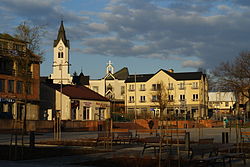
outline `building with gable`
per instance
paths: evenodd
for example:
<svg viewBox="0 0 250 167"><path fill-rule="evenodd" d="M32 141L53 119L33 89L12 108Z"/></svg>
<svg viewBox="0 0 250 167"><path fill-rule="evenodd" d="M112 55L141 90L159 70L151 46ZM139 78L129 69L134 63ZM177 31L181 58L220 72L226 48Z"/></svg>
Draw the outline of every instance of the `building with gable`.
<svg viewBox="0 0 250 167"><path fill-rule="evenodd" d="M189 119L206 118L208 113L207 109L208 103L208 85L206 75L201 72L194 72L176 73L172 70L166 70L161 69L157 73L153 74L145 74L129 75L126 81L126 91L125 104L127 113L134 113L136 117L142 115L148 115L151 117L160 117L160 101L166 102L166 106L162 112L164 116L170 116L174 117L178 116L184 119ZM163 99L159 97L159 92L164 92L165 96Z"/></svg>
<svg viewBox="0 0 250 167"><path fill-rule="evenodd" d="M88 88L84 86L78 85L63 85L62 90L60 84L54 84L47 81L42 83L41 88L41 95L45 98L41 99L43 104L41 109L47 113L47 117L50 117L50 119L55 116L56 112L61 111L60 114L62 120L104 120L110 118L110 101L106 98L102 96Z"/></svg>
<svg viewBox="0 0 250 167"><path fill-rule="evenodd" d="M110 60L107 64L106 69L106 73L104 77L100 79L96 79L96 80L93 79L89 81L90 87L91 89L100 94L103 96L104 96L111 100L112 104L112 111L115 112L123 113L125 110L124 104L125 96L125 81L127 78L129 74L128 68L125 67L116 72L114 72L115 70Z"/></svg>

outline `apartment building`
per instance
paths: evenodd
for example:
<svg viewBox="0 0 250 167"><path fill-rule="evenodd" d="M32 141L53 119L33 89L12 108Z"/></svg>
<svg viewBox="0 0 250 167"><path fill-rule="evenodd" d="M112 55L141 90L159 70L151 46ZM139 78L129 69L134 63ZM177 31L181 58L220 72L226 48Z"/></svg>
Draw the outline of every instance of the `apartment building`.
<svg viewBox="0 0 250 167"><path fill-rule="evenodd" d="M207 117L208 95L208 87L206 75L201 72L192 72L176 73L172 70L164 70L162 69L154 74L145 74L129 75L127 80L125 81L126 85L126 100L125 98L126 112L129 113L134 113L136 117L142 115L149 115L152 117L159 117L161 113L165 116L179 117L183 119L190 119L205 118ZM163 102L165 105L162 112L159 111Z"/></svg>
<svg viewBox="0 0 250 167"><path fill-rule="evenodd" d="M31 51L27 49L26 42L14 38L8 34L0 34L0 118L5 119L14 119L23 120L25 113L25 107L26 109L26 119L31 120L39 120L39 102L40 70L40 56L34 55Z"/></svg>

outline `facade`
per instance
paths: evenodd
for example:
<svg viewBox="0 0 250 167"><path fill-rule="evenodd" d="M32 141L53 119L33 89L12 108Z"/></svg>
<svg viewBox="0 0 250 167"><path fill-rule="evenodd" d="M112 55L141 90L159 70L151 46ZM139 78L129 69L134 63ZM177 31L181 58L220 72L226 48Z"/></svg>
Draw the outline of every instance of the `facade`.
<svg viewBox="0 0 250 167"><path fill-rule="evenodd" d="M41 84L41 97L42 109L44 113L47 113L45 119L55 119L56 112L60 112L61 120L104 120L110 118L110 103L108 99L104 97L84 86L74 85L63 85L61 93L60 84L50 84L47 82Z"/></svg>
<svg viewBox="0 0 250 167"><path fill-rule="evenodd" d="M160 103L165 103L165 106L162 112L163 115L168 117L172 116L173 117L181 117L184 119L188 119L207 118L208 92L208 88L206 76L200 72L196 72L176 73L172 70L167 71L165 70L160 70L154 74L145 74L129 75L128 79L125 81L126 85L126 101L125 99L126 111L128 113L134 113L136 117L142 115L147 115L151 117L160 117ZM161 95L164 94L164 97Z"/></svg>
<svg viewBox="0 0 250 167"><path fill-rule="evenodd" d="M233 92L210 92L208 93L209 97L209 103L208 108L209 106L209 111L211 112L211 116L215 117L217 119L222 119L224 115L234 114L233 111L234 105L236 101L235 97Z"/></svg>
<svg viewBox="0 0 250 167"><path fill-rule="evenodd" d="M24 120L25 112L26 107L26 120L39 120L39 103L40 71L40 57L35 55L27 49L26 42L18 40L7 34L0 34L0 118Z"/></svg>
<svg viewBox="0 0 250 167"><path fill-rule="evenodd" d="M71 84L72 82L72 77L69 73L69 65L70 67L69 58L69 51L70 47L69 40L67 40L66 35L64 28L63 21L61 21L61 24L59 29L57 38L54 42L54 55L53 68L53 72L50 77L50 79L52 79L54 84L60 84L58 83L67 84Z"/></svg>
<svg viewBox="0 0 250 167"><path fill-rule="evenodd" d="M127 78L129 74L128 69L125 67L118 71L114 73L114 68L110 60L106 68L106 75L101 79L91 80L89 81L90 87L92 90L106 97L111 100L112 104L112 108L111 106L113 112L117 112L121 113L125 111L124 105L125 93L125 81Z"/></svg>

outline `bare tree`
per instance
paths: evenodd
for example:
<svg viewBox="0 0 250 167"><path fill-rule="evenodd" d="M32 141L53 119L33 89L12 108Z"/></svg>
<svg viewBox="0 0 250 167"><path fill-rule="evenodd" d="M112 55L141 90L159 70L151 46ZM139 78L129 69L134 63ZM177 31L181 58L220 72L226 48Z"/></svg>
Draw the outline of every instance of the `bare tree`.
<svg viewBox="0 0 250 167"><path fill-rule="evenodd" d="M219 65L213 72L213 73L216 78L217 88L218 86L219 90L226 91L234 91L237 95L241 94L247 98L248 98L249 101L250 95L250 53L246 52L242 52L239 56L235 58L233 62L224 62Z"/></svg>
<svg viewBox="0 0 250 167"><path fill-rule="evenodd" d="M159 81L157 84L156 91L151 94L154 96L156 96L156 100L154 101L157 106L159 106L160 112L160 119L163 118L163 112L171 102L171 99L169 99L170 91L163 82L164 81Z"/></svg>
<svg viewBox="0 0 250 167"><path fill-rule="evenodd" d="M16 29L15 38L19 39L23 41L27 42L27 48L31 51L35 53L37 53L35 54L41 56L45 53L42 51L41 52L40 44L42 37L46 32L45 30L45 26L43 25L32 25L32 26L26 23L28 22L25 21L21 23L16 27Z"/></svg>

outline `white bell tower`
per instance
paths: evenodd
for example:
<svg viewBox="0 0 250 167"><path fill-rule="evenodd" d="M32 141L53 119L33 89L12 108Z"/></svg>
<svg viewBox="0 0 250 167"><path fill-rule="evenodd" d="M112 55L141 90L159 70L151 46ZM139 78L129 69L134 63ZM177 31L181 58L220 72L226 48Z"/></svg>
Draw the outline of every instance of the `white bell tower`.
<svg viewBox="0 0 250 167"><path fill-rule="evenodd" d="M107 62L106 70L106 74L111 74L109 73L114 74L114 68L111 61L109 60L108 64Z"/></svg>
<svg viewBox="0 0 250 167"><path fill-rule="evenodd" d="M50 79L52 79L54 84L71 84L72 82L72 77L69 73L69 65L70 67L69 60L69 48L70 50L69 40L67 40L64 28L63 21L61 21L61 24L58 33L57 39L55 40L54 41L54 55L53 68L53 72L50 76Z"/></svg>

